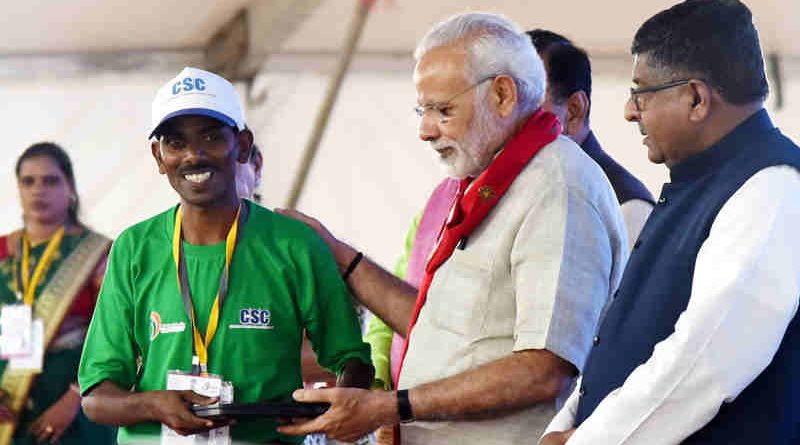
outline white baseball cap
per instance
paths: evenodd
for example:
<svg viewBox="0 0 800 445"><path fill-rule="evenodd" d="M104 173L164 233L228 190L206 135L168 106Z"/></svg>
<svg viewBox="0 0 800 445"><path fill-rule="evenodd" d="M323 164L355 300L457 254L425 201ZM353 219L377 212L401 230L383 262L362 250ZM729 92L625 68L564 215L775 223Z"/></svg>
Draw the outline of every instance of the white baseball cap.
<svg viewBox="0 0 800 445"><path fill-rule="evenodd" d="M227 80L216 74L196 68L186 67L175 77L163 85L158 91L152 104L151 129L148 137L152 138L160 125L171 118L184 115L201 115L211 117L221 121L240 130L245 128L244 114L240 97L234 86Z"/></svg>

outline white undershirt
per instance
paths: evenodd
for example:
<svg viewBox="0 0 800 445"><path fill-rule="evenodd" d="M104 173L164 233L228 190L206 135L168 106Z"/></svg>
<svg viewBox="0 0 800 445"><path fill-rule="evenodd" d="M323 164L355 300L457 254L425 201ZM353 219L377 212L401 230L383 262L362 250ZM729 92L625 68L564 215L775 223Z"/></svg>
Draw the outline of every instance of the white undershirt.
<svg viewBox="0 0 800 445"><path fill-rule="evenodd" d="M749 179L722 207L698 253L689 303L675 325L675 332L658 344L650 358L631 373L621 387L608 394L568 441L568 445L678 444L711 420L724 402L733 400L768 366L777 350L787 327L797 311L800 292L800 237L796 234L800 225L800 172L788 166L777 166L764 169ZM578 393L574 392L550 424L546 432L569 430L573 425L578 402Z"/></svg>
<svg viewBox="0 0 800 445"><path fill-rule="evenodd" d="M629 251L631 250L633 245L636 241L652 210L653 206L650 202L639 199L633 199L621 204L620 208L624 218L627 234L628 235Z"/></svg>

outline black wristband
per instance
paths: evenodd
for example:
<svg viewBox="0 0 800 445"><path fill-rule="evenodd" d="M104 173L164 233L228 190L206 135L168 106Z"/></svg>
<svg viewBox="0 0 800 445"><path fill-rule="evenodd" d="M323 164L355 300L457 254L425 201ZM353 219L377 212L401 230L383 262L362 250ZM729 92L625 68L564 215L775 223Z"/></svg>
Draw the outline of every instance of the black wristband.
<svg viewBox="0 0 800 445"><path fill-rule="evenodd" d="M397 399L397 404L398 412L400 419L400 423L406 423L414 421L414 417L411 405L408 394L408 390L405 389L396 391Z"/></svg>
<svg viewBox="0 0 800 445"><path fill-rule="evenodd" d="M354 259L350 263L342 275L342 279L346 282L349 277L363 258L363 254L360 252L358 252Z"/></svg>

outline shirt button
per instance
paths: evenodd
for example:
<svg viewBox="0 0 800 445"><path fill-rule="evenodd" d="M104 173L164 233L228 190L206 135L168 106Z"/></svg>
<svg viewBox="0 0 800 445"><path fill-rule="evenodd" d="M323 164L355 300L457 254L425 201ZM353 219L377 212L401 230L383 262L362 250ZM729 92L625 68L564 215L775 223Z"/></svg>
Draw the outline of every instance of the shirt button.
<svg viewBox="0 0 800 445"><path fill-rule="evenodd" d="M658 203L661 204L665 204L667 201L667 199L663 196L659 198Z"/></svg>
<svg viewBox="0 0 800 445"><path fill-rule="evenodd" d="M585 387L582 386L579 390L579 396L581 396L581 397L585 395Z"/></svg>
<svg viewBox="0 0 800 445"><path fill-rule="evenodd" d="M600 341L600 340L599 336L595 336L593 339L593 343L594 345L598 345Z"/></svg>

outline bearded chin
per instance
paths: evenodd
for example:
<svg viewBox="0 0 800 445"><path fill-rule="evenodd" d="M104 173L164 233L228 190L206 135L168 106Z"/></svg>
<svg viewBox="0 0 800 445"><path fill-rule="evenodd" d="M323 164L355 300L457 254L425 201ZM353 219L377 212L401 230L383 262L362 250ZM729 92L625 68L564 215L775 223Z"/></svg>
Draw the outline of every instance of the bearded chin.
<svg viewBox="0 0 800 445"><path fill-rule="evenodd" d="M463 141L464 154L469 157L469 169L464 176L476 177L481 173L490 165L499 149L503 139L502 136L505 133L506 123L494 115L488 105L485 101L476 103L473 123L466 134Z"/></svg>
<svg viewBox="0 0 800 445"><path fill-rule="evenodd" d="M510 123L496 116L486 101L477 101L472 121L465 135L459 140L439 140L435 145L453 147L455 152L446 159L438 159L446 175L453 178L460 179L468 177L477 177L489 166L500 149Z"/></svg>

